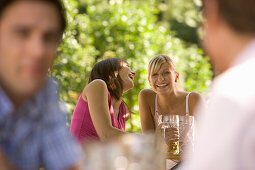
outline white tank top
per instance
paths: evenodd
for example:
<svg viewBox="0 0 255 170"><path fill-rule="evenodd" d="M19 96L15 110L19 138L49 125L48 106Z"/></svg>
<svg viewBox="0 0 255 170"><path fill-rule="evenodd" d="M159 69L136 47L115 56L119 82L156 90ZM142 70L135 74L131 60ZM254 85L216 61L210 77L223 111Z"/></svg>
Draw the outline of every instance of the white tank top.
<svg viewBox="0 0 255 170"><path fill-rule="evenodd" d="M158 97L156 93L155 100L155 115L154 117L155 127L159 126L158 125L158 120L159 116L158 109ZM189 115L189 106L188 102L189 100L189 96L191 92L189 92L186 96L186 115L185 113L186 116Z"/></svg>

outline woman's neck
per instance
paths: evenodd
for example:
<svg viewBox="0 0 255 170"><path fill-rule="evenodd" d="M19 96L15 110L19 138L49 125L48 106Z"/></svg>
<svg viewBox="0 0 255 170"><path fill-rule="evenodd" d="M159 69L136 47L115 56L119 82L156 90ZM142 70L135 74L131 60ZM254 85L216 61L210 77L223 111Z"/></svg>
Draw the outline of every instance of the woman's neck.
<svg viewBox="0 0 255 170"><path fill-rule="evenodd" d="M177 90L174 90L168 93L162 94L157 94L158 96L158 101L159 101L161 106L169 106L170 103L172 105L178 103L181 96L181 91Z"/></svg>
<svg viewBox="0 0 255 170"><path fill-rule="evenodd" d="M119 106L120 105L122 101L122 96L121 98L117 100L118 99L112 98L112 105L115 106Z"/></svg>

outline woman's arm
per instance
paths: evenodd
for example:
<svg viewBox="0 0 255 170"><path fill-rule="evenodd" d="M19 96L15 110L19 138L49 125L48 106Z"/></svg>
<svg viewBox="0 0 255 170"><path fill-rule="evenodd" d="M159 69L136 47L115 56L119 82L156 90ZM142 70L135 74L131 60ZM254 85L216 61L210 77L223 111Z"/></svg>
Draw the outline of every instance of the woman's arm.
<svg viewBox="0 0 255 170"><path fill-rule="evenodd" d="M83 99L88 102L89 109L91 118L96 131L100 139L104 141L120 135L126 133L112 126L108 103L108 92L106 83L102 80L98 79L93 81L85 87L85 88L82 95Z"/></svg>
<svg viewBox="0 0 255 170"><path fill-rule="evenodd" d="M143 89L139 94L139 109L141 124L143 134L145 132L155 131L155 127L154 123L153 114L151 112L150 106L148 101L151 100L152 100L152 95L149 89Z"/></svg>

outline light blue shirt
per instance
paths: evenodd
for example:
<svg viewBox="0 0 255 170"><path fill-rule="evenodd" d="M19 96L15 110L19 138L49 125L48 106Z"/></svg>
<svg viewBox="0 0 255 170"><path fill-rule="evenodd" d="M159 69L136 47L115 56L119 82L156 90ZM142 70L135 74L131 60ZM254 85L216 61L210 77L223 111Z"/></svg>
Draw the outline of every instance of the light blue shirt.
<svg viewBox="0 0 255 170"><path fill-rule="evenodd" d="M69 132L66 126L65 115L60 109L57 94L57 89L52 80L48 80L44 88L35 96L26 101L16 112L12 103L0 86L0 148L18 169L30 170L34 170L40 167L51 170L57 170L67 168L76 163L77 163L81 155L79 146L69 134Z"/></svg>

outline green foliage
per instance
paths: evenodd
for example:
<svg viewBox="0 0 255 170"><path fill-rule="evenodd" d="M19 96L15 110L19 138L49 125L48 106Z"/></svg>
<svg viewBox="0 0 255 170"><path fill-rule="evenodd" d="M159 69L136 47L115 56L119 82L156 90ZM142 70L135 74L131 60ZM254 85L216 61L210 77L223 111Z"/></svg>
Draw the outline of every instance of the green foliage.
<svg viewBox="0 0 255 170"><path fill-rule="evenodd" d="M179 1L173 0L165 0L165 1L158 4L158 8L165 12L165 19L171 20L174 19L178 21L179 23L183 23L191 27L197 27L197 25L198 21L202 18L198 17L200 14L198 10L202 5L202 4L201 0L177 0Z"/></svg>
<svg viewBox="0 0 255 170"><path fill-rule="evenodd" d="M175 31L176 33L176 37L178 37L186 41L186 42L197 43L198 45L198 39L197 28L202 20L202 14L200 10L198 9L201 9L202 4L201 0L158 0L157 3L157 9L159 9L159 19L161 24L169 26L171 30Z"/></svg>
<svg viewBox="0 0 255 170"><path fill-rule="evenodd" d="M66 104L69 113L72 113L79 95L85 86L91 69L95 63L103 59L115 57L121 58L127 61L132 69L136 71L135 84L134 88L125 94L124 100L130 110L134 112L127 124L127 130L132 131L140 131L140 120L138 112L138 94L141 89L150 87L147 80L147 66L151 58L158 54L168 54L172 55L177 65L177 69L180 73L181 79L179 86L184 89L190 91L206 92L212 76L207 58L203 56L203 52L196 45L188 46L165 27L156 24L158 11L155 1L96 0L76 1L72 0L65 0L68 11L68 29L66 33L62 44L59 50L59 55L52 70L52 75L60 82L60 97Z"/></svg>

